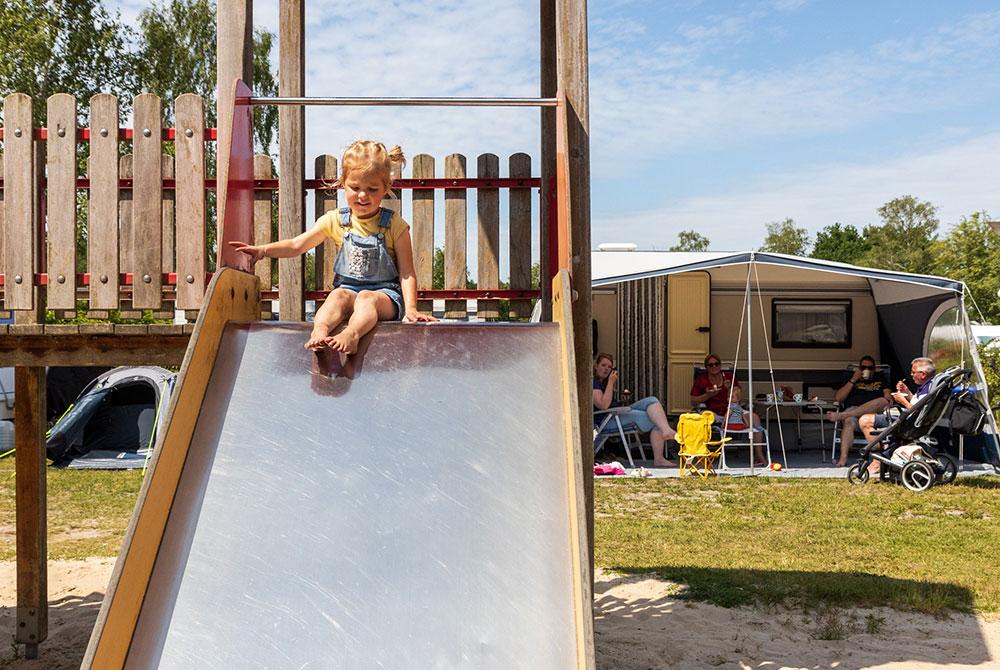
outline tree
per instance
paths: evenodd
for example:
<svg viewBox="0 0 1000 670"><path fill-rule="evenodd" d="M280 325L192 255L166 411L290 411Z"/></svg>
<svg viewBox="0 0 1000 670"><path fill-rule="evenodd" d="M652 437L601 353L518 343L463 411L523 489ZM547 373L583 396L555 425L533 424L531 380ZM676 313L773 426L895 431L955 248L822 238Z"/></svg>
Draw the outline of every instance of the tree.
<svg viewBox="0 0 1000 670"><path fill-rule="evenodd" d="M176 97L184 93L196 93L206 100L206 124L216 126L216 4L211 0L166 0L161 4L155 2L139 15L140 35L138 58L141 64L141 89L158 94L164 102L165 118L168 122L173 119L173 105ZM259 29L254 32L252 57L255 94L267 96L277 95L277 82L269 64L274 34ZM254 136L257 151L269 154L277 124L276 107L255 108Z"/></svg>
<svg viewBox="0 0 1000 670"><path fill-rule="evenodd" d="M767 235L760 251L792 255L803 256L807 254L810 242L807 230L796 226L792 218L787 218L783 221L767 223Z"/></svg>
<svg viewBox="0 0 1000 670"><path fill-rule="evenodd" d="M863 234L870 249L861 257L861 263L868 266L906 272L921 273L929 272L932 262L932 245L935 240L939 221L936 215L936 207L928 202L922 202L912 196L907 195L893 199L878 209L883 225L865 227Z"/></svg>
<svg viewBox="0 0 1000 670"><path fill-rule="evenodd" d="M949 231L945 238L934 242L932 246L933 259L930 268L931 272L965 282L975 302L987 320L994 323L1000 321L1000 300L997 295L1000 284L1000 238L987 223L990 217L984 212L977 212L965 217Z"/></svg>
<svg viewBox="0 0 1000 670"><path fill-rule="evenodd" d="M696 252L707 251L710 244L710 240L696 231L690 230L683 230L678 235L678 243L668 249L669 251L692 252Z"/></svg>
<svg viewBox="0 0 1000 670"><path fill-rule="evenodd" d="M445 251L443 247L435 247L432 268L432 288L438 290L446 288L444 280L445 274ZM477 283L471 280L468 269L466 269L466 289L473 289L477 288Z"/></svg>
<svg viewBox="0 0 1000 670"><path fill-rule="evenodd" d="M810 257L845 263L854 264L858 262L868 250L868 242L854 226L835 223L824 228L817 233L814 245Z"/></svg>
<svg viewBox="0 0 1000 670"><path fill-rule="evenodd" d="M90 97L98 93L111 93L120 96L135 89L135 60L127 46L132 33L119 19L118 14L111 16L98 0L4 0L0 6L0 96L18 92L31 95L35 102L33 110L35 124L42 125L45 117L45 99L54 93L69 93L77 98L81 110L85 110ZM131 101L124 100L120 110L124 119Z"/></svg>

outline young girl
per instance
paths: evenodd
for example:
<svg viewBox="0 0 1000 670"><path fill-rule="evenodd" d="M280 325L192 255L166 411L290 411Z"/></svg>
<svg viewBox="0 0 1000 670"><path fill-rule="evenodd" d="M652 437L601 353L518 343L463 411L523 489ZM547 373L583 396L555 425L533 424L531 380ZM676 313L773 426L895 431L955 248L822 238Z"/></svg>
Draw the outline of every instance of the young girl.
<svg viewBox="0 0 1000 670"><path fill-rule="evenodd" d="M250 256L255 263L265 257L286 258L300 255L316 247L328 238L334 241L338 252L334 264L336 276L333 289L315 315L311 336L304 346L314 351L327 347L350 354L356 352L359 339L373 328L377 321L436 321L435 317L416 311L416 283L409 226L399 215L380 206L392 185L391 168L393 163L405 164L403 153L397 145L388 151L382 143L360 140L351 144L344 152L341 163L341 177L331 186L343 188L348 207L321 216L313 228L293 238L257 246L235 241L230 243L235 249ZM347 324L338 334L330 335L346 318Z"/></svg>

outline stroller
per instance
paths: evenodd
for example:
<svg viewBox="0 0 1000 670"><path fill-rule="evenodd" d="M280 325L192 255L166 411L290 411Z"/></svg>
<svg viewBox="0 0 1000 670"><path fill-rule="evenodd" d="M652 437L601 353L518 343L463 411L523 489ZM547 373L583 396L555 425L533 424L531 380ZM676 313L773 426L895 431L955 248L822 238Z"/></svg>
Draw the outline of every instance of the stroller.
<svg viewBox="0 0 1000 670"><path fill-rule="evenodd" d="M933 377L928 393L903 412L862 449L859 461L849 469L847 476L850 483L857 485L866 483L870 477L869 466L874 460L880 463L880 478L898 480L910 491L925 491L936 483L946 484L954 481L958 473L958 461L942 450L937 450L937 441L930 433L944 417L952 420L952 431L971 435L981 430L986 417L986 411L976 397L976 389L970 384L971 370L955 367Z"/></svg>

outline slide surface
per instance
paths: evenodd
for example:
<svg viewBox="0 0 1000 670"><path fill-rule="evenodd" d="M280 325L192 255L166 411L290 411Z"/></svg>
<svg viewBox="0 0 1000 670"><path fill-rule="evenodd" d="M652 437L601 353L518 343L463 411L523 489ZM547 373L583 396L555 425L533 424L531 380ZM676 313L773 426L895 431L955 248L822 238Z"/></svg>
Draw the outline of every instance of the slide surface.
<svg viewBox="0 0 1000 670"><path fill-rule="evenodd" d="M231 323L225 327L127 651L125 667L198 668L428 667L533 668L578 667L578 622L571 565L577 541L572 528L572 464L567 464L564 399L558 324L489 324L381 325L356 356L345 360L331 352L319 357L303 349L308 324Z"/></svg>

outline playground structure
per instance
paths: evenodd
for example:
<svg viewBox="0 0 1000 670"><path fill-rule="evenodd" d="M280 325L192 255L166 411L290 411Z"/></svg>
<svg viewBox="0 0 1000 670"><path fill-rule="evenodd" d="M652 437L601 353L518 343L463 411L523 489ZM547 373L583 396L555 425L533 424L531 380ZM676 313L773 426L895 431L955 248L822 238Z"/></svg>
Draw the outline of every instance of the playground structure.
<svg viewBox="0 0 1000 670"><path fill-rule="evenodd" d="M281 2L280 99L254 99L249 89L233 88L233 81L249 77L250 2L218 3L219 130L203 129L197 113L182 115L180 100L175 129L161 129L156 96L137 98L133 132L120 132L111 96L94 98L89 129L76 129L75 105L59 96L51 98L46 129L32 128L30 99L15 94L5 101L4 142L2 306L16 315L0 346L0 364L17 366L17 522L18 600L16 641L33 657L47 634L45 572L44 365L178 363L186 350L171 426L158 442L158 453L170 452L169 443L188 445L227 320L258 321L261 299L280 297L282 320L301 320L306 291L301 259L283 259L278 266L280 296L260 292L258 281L225 252L226 239L253 237L254 209L261 209L268 188L278 187L280 238L302 231L304 190L302 19L304 2ZM593 662L589 603L592 547L592 455L579 427L589 425L590 329L572 326L590 323L588 119L585 5L561 1L541 3L541 97L537 99L382 100L382 104L531 104L541 107L542 138L540 176L499 178L482 172L477 180L446 172L444 181L416 170L427 161L414 161L413 189L509 188L523 199L525 188L540 188L542 301L559 324L565 455L570 466L566 500L573 575L576 666L589 668ZM185 311L201 308L196 325L42 325L42 309L70 310L76 308L82 286L92 311L160 309L171 302ZM414 235L420 298L483 299L484 315L490 316L490 299L529 299L534 293L524 288L464 290L464 242L446 249L446 291L432 292L426 279L430 263L419 230L415 196ZM276 184L259 172L256 182L249 141L250 105L279 103L280 181ZM206 282L204 247L205 188L215 185L219 222L219 268L238 268L217 272L204 305L201 294ZM83 187L90 190L87 273L77 273L75 254L76 192ZM201 182L204 141L216 139L219 159L216 183ZM133 179L121 181L117 139L133 140ZM176 266L170 268L170 236L162 222L166 202L177 211ZM73 166L77 141L90 142L89 180L80 181ZM176 180L162 179L162 139L176 142ZM511 245L511 282L515 286L515 268L530 267L530 247ZM132 189L131 217L122 217L119 188ZM135 527L144 517L134 516L127 543L136 539ZM142 494L145 500L156 477L156 467ZM98 628L109 621L106 601ZM163 190L173 188L176 197L164 200ZM124 559L120 559L114 580L120 579ZM48 169L42 172L42 141ZM457 312L457 301L445 308Z"/></svg>

